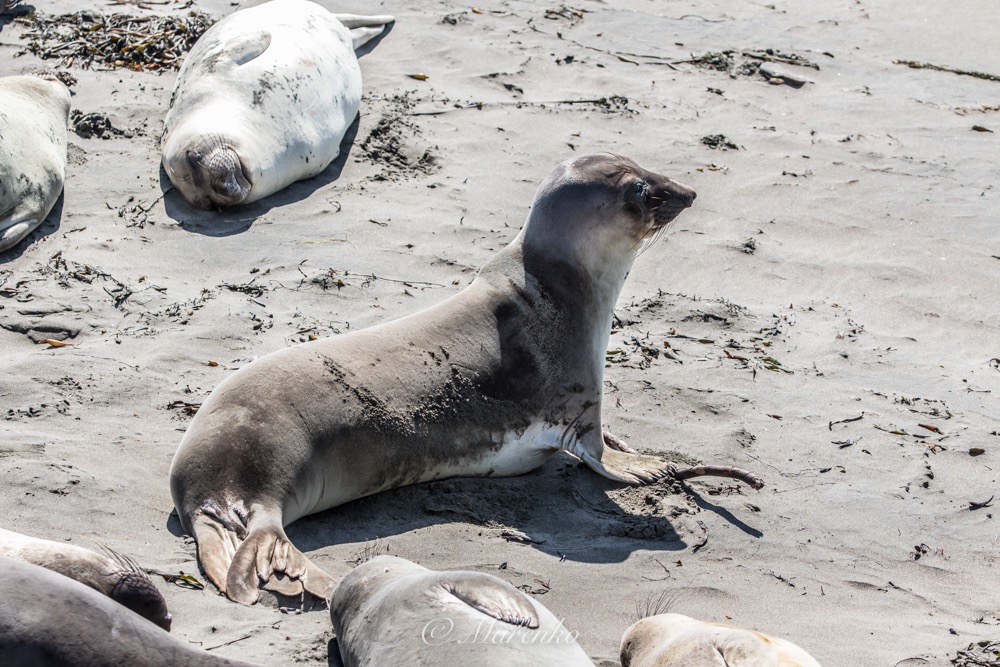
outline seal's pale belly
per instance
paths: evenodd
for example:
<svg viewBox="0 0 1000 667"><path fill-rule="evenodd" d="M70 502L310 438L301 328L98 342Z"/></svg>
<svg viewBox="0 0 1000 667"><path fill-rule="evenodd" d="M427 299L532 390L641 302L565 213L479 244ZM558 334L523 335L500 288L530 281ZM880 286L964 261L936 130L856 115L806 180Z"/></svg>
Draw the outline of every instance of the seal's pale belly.
<svg viewBox="0 0 1000 667"><path fill-rule="evenodd" d="M456 477L501 477L525 474L541 466L558 451L565 431L564 427L537 421L525 428L494 433L490 439L493 444L475 448L468 447L469 442L455 443L455 448L441 448L442 453L458 450L462 455L424 459L419 470L412 468L416 461L411 462L405 478L365 475L363 469L345 467L341 461L330 463L312 462L313 468L306 473L311 482L302 487L294 497L290 497L283 508L286 525L302 517L341 505L352 500L402 486Z"/></svg>

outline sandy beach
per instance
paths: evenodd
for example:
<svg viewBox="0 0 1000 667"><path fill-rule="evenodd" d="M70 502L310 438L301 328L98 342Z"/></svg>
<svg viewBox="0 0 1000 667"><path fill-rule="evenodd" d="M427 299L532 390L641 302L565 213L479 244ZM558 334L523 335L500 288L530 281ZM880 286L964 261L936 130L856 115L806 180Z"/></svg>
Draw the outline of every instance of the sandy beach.
<svg viewBox="0 0 1000 667"><path fill-rule="evenodd" d="M293 523L287 534L318 566L336 573L372 553L391 553L432 568L487 571L527 591L562 620L598 665L616 665L622 631L660 600L681 614L765 631L799 644L824 665L971 665L966 656L995 656L975 643L1000 641L1000 403L1000 56L995 45L1000 6L970 1L916 6L899 0L801 3L584 0L569 6L512 0L474 6L442 0L363 2L318 1L332 11L397 16L392 29L363 50L364 95L359 121L330 169L257 203L220 212L191 209L161 176L158 139L177 73L71 66L74 111L102 114L123 134L85 138L71 131L65 195L44 225L0 261L0 527L32 535L122 551L153 572L203 576L175 515L167 482L170 462L192 414L221 380L258 356L317 337L334 336L418 311L461 290L523 224L537 186L555 165L574 154L616 152L696 189L698 198L636 262L618 304L605 377L604 423L638 449L675 460L739 466L765 479L761 492L725 479L626 488L599 477L566 453L522 478L448 480L376 495ZM173 634L222 655L267 665L339 665L327 611L281 608L271 595L252 608L155 576L174 616ZM119 3L97 0L91 12L183 16L194 9L219 18L248 3L213 0ZM59 63L27 53L26 24L0 17L0 77ZM35 10L50 15L80 11L72 0L33 0ZM789 77L770 81L758 71L764 61Z"/></svg>

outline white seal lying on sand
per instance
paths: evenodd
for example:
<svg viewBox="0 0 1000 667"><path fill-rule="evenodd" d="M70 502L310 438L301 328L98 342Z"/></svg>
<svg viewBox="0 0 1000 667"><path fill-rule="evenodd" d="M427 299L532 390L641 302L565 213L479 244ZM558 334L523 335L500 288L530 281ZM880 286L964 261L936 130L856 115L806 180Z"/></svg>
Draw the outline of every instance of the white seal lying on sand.
<svg viewBox="0 0 1000 667"><path fill-rule="evenodd" d="M34 74L0 78L0 252L10 249L41 224L54 206L63 189L67 160L67 126L70 108L70 94L65 85L53 76Z"/></svg>
<svg viewBox="0 0 1000 667"><path fill-rule="evenodd" d="M615 302L634 259L696 196L691 189L616 155L589 155L563 162L542 182L523 230L460 293L424 311L364 330L284 349L256 360L224 380L207 399L190 424L169 471L171 491L182 525L197 541L199 562L210 580L236 602L254 603L259 582L283 594L311 593L328 599L335 583L291 544L282 528L298 518L388 489L455 476L510 476L533 470L564 449L606 477L635 485L653 481L672 473L665 460L610 449L602 436L601 405L605 356Z"/></svg>
<svg viewBox="0 0 1000 667"><path fill-rule="evenodd" d="M754 631L701 621L680 614L666 613L645 618L632 625L623 636L620 651L621 667L820 667L819 663L799 647L783 639L771 637Z"/></svg>
<svg viewBox="0 0 1000 667"><path fill-rule="evenodd" d="M204 32L188 55L179 73L161 136L162 162L169 179L191 205L207 209L257 201L297 181L320 174L337 156L343 136L358 114L362 87L361 71L354 50L382 32L385 25L395 20L390 16L336 15L308 0L273 0L258 6L234 12Z"/></svg>
<svg viewBox="0 0 1000 667"><path fill-rule="evenodd" d="M170 630L171 618L162 595L146 574L134 561L108 549L105 555L79 546L31 537L0 528L0 555L41 566L85 584L166 630Z"/></svg>
<svg viewBox="0 0 1000 667"><path fill-rule="evenodd" d="M576 641L576 634L563 627L562 622L537 601L505 581L484 573L459 571L433 571L401 558L389 556L379 556L360 565L343 579L334 592L330 612L341 657L345 667L393 665L422 666L453 665L474 665L488 667L511 667L544 665L548 667L592 667L593 663Z"/></svg>
<svg viewBox="0 0 1000 667"><path fill-rule="evenodd" d="M0 665L7 667L253 667L245 663L223 658L198 648L161 630L146 620L85 585L44 568L18 560L0 557Z"/></svg>

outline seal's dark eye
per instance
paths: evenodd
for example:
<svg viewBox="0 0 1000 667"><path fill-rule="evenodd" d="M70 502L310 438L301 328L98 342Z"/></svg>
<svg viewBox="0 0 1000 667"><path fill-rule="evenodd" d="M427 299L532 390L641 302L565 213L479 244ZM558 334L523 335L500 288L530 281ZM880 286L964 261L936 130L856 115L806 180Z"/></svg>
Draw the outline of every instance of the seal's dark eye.
<svg viewBox="0 0 1000 667"><path fill-rule="evenodd" d="M649 190L648 184L644 181L638 181L633 187L632 195L636 203L640 204L644 204Z"/></svg>

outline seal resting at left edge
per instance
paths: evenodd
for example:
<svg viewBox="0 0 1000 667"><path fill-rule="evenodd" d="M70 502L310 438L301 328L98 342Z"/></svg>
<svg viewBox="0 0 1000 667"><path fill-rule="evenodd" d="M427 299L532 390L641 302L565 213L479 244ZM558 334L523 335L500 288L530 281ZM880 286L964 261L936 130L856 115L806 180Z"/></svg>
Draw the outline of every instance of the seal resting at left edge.
<svg viewBox="0 0 1000 667"><path fill-rule="evenodd" d="M258 599L258 584L287 596L308 592L328 600L336 582L293 546L282 528L299 518L365 496L411 484L459 476L512 476L535 470L563 449L603 476L631 484L650 483L673 472L667 461L609 448L617 440L602 436L601 407L605 358L615 303L633 261L696 196L692 189L615 155L588 155L563 162L540 184L528 220L515 239L486 264L469 286L443 302L412 315L363 330L287 348L261 357L226 378L203 403L184 435L170 468L171 493L183 528L195 538L199 562L208 578L231 599L250 605Z"/></svg>
<svg viewBox="0 0 1000 667"><path fill-rule="evenodd" d="M141 617L87 586L44 568L18 560L0 557L0 665L7 667L99 667L122 666L163 667L254 667L246 663L221 657L195 647L165 632Z"/></svg>
<svg viewBox="0 0 1000 667"><path fill-rule="evenodd" d="M623 636L620 649L621 667L820 667L819 663L800 647L786 640L750 630L698 620L678 613L664 613L641 619L626 630Z"/></svg>
<svg viewBox="0 0 1000 667"><path fill-rule="evenodd" d="M172 618L161 594L145 572L131 559L106 548L103 554L75 545L32 537L0 528L0 555L41 566L80 582L103 594L169 632Z"/></svg>
<svg viewBox="0 0 1000 667"><path fill-rule="evenodd" d="M293 183L320 174L337 157L343 136L358 114L363 82L355 50L383 32L385 25L394 21L392 16L334 15L318 4L304 0L272 0L257 6L238 10L209 28L194 45L180 70L165 121L161 140L162 164L171 182L191 205L205 209L251 203L276 192Z"/></svg>
<svg viewBox="0 0 1000 667"><path fill-rule="evenodd" d="M541 604L507 582L485 573L462 571L433 571L399 557L379 556L361 564L345 577L334 592L330 613L344 667L387 665L425 666L448 665L474 665L486 667L526 667L540 665L548 667L592 667L593 663L576 640L576 633L565 628L560 620Z"/></svg>
<svg viewBox="0 0 1000 667"><path fill-rule="evenodd" d="M63 190L67 161L67 126L70 109L70 93L67 87L52 74L39 73L0 78L0 190L0 253L11 249L42 223L51 211Z"/></svg>

